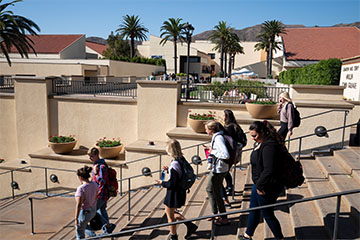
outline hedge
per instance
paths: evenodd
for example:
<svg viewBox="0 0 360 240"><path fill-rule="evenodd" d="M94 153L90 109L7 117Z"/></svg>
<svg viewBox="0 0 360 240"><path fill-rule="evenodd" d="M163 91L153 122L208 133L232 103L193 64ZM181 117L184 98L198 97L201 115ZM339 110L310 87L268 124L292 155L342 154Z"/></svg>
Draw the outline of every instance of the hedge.
<svg viewBox="0 0 360 240"><path fill-rule="evenodd" d="M301 68L296 68L281 72L279 75L279 82L287 84L297 84L320 85L339 85L341 69L341 60L333 58L334 59L322 60L316 64L312 64Z"/></svg>

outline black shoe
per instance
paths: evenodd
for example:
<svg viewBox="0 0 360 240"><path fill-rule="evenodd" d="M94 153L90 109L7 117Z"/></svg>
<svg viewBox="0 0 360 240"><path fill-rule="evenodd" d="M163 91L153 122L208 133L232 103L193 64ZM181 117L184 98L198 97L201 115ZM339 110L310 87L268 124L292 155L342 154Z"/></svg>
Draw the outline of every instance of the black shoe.
<svg viewBox="0 0 360 240"><path fill-rule="evenodd" d="M252 240L252 238L248 238L243 235L242 235L240 236L239 236L238 240Z"/></svg>
<svg viewBox="0 0 360 240"><path fill-rule="evenodd" d="M193 223L189 223L191 224L188 224L187 229L187 233L184 238L186 239L190 238L190 236L194 233L195 233L198 228L199 227L195 224Z"/></svg>
<svg viewBox="0 0 360 240"><path fill-rule="evenodd" d="M176 234L170 234L170 240L178 240L178 235Z"/></svg>

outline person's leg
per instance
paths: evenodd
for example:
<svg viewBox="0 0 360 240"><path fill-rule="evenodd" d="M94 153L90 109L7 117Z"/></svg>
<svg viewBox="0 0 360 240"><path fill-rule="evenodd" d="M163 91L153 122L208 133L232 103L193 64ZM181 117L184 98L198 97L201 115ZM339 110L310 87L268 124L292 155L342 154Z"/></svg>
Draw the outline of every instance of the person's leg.
<svg viewBox="0 0 360 240"><path fill-rule="evenodd" d="M260 210L254 210L249 212L247 228L245 233L247 236L245 237L252 237L254 233L256 228L258 225L260 221ZM256 207L259 206L258 200L258 196L255 183L254 185L253 183L251 194L250 203L250 208Z"/></svg>
<svg viewBox="0 0 360 240"><path fill-rule="evenodd" d="M80 210L79 216L78 219L78 225L75 227L76 231L76 235L77 239L80 239L85 238L85 230L87 226L90 221L94 216L95 211L85 210Z"/></svg>
<svg viewBox="0 0 360 240"><path fill-rule="evenodd" d="M86 225L85 231L86 235L90 236L88 237L92 237L96 236L96 235L93 229L90 227L89 222L95 217L96 213L96 206L94 206L90 211L90 219L88 223Z"/></svg>
<svg viewBox="0 0 360 240"><path fill-rule="evenodd" d="M211 208L213 213L216 214L218 213L218 207L215 200L214 191L213 183L214 173L212 172L211 171L208 177L208 182L206 188L206 192L207 192L210 203Z"/></svg>
<svg viewBox="0 0 360 240"><path fill-rule="evenodd" d="M176 221L174 211L175 213L175 208L170 208L167 206L165 206L165 212L167 216L168 222L169 223L174 222ZM177 234L176 233L176 225L171 225L169 226L170 230L170 233L173 235Z"/></svg>
<svg viewBox="0 0 360 240"><path fill-rule="evenodd" d="M224 202L221 195L222 184L226 173L215 173L212 179L213 196L214 196L215 203L220 213L222 213L226 212L225 205L224 207Z"/></svg>
<svg viewBox="0 0 360 240"><path fill-rule="evenodd" d="M106 209L106 202L104 201L100 198L97 201L97 207L96 205L97 212L100 216L100 220L101 218L102 225L107 224L109 222L108 219L108 215Z"/></svg>
<svg viewBox="0 0 360 240"><path fill-rule="evenodd" d="M230 173L230 169L229 172L225 175L226 189L226 194L227 196L232 195L233 187L232 177Z"/></svg>
<svg viewBox="0 0 360 240"><path fill-rule="evenodd" d="M283 237L281 226L279 222L274 213L274 208L267 208L262 210L262 212L264 219L267 223L273 234L276 239L282 239ZM271 194L269 195L259 196L258 200L261 205L263 205L274 204L279 195L280 194Z"/></svg>
<svg viewBox="0 0 360 240"><path fill-rule="evenodd" d="M287 123L283 122L281 122L280 125L280 130L279 128L278 133L282 136L285 141L286 139L286 138L288 131Z"/></svg>
<svg viewBox="0 0 360 240"><path fill-rule="evenodd" d="M188 239L197 229L198 228L197 225L191 222L185 222L187 223L183 223L185 224L187 228L187 232L185 236L185 239ZM175 210L174 215L175 219L178 221L185 220L186 218L179 212Z"/></svg>

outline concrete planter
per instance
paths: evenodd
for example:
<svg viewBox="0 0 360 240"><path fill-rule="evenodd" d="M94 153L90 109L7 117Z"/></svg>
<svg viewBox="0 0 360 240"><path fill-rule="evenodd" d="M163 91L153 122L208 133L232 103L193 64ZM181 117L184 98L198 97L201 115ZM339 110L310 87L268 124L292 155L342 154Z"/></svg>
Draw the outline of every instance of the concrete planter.
<svg viewBox="0 0 360 240"><path fill-rule="evenodd" d="M49 146L55 153L59 154L63 154L72 152L72 151L76 144L77 140L76 140L72 142L60 143L55 143L49 142Z"/></svg>
<svg viewBox="0 0 360 240"><path fill-rule="evenodd" d="M122 143L121 145L113 147L99 147L99 153L102 158L117 158L119 154L123 147Z"/></svg>
<svg viewBox="0 0 360 240"><path fill-rule="evenodd" d="M278 105L276 104L260 104L246 103L246 108L248 112L253 118L260 119L270 119L274 117L277 113Z"/></svg>
<svg viewBox="0 0 360 240"><path fill-rule="evenodd" d="M206 124L207 120L196 120L189 118L188 119L188 123L191 128L196 132L199 133L205 133L205 122Z"/></svg>

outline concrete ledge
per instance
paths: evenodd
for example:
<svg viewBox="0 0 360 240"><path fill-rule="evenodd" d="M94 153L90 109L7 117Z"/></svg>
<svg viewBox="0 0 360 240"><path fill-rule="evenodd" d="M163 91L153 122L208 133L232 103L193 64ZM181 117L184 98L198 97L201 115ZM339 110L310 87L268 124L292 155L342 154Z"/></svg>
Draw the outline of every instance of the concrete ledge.
<svg viewBox="0 0 360 240"><path fill-rule="evenodd" d="M151 141L153 140L138 140L124 147L127 152L137 152L153 154L155 153L162 154L166 154L166 142L160 141L153 141L154 142L154 145L149 145L149 141Z"/></svg>
<svg viewBox="0 0 360 240"><path fill-rule="evenodd" d="M94 95L88 94L71 94L67 95L63 95L59 96L56 95L50 96L50 98L62 100L71 101L94 102L107 102L122 103L137 104L137 99L131 98L131 97L111 96Z"/></svg>
<svg viewBox="0 0 360 240"><path fill-rule="evenodd" d="M329 101L323 100L316 100L318 101L310 100L306 100L300 99L302 100L294 100L295 105L298 107L318 108L332 108L349 109L349 110L353 109L354 105L345 101L341 100L342 101L337 101L327 100Z"/></svg>
<svg viewBox="0 0 360 240"><path fill-rule="evenodd" d="M88 149L75 149L69 154L57 154L53 152L50 148L46 148L30 154L28 155L32 158L35 158L43 160L58 161L66 162L81 163L89 165L93 165L92 164L87 154ZM125 159L125 154L121 153L117 159L106 159L106 161L109 166L113 166L115 167L120 165Z"/></svg>
<svg viewBox="0 0 360 240"><path fill-rule="evenodd" d="M191 127L177 127L167 132L168 137L177 139L178 138L183 139L187 139L203 141L211 141L211 137L205 133L197 133L193 131Z"/></svg>

